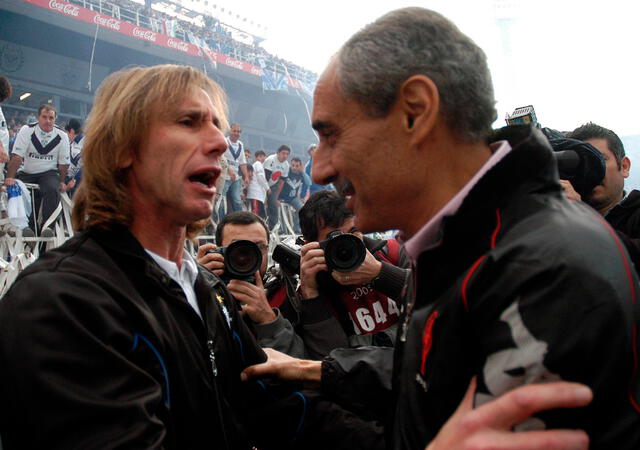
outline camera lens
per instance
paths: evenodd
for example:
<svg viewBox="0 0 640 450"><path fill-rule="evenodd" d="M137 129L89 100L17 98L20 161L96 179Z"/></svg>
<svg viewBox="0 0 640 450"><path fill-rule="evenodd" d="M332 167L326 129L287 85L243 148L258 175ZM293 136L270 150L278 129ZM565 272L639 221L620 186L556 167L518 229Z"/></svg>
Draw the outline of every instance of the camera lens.
<svg viewBox="0 0 640 450"><path fill-rule="evenodd" d="M243 240L234 242L227 247L225 253L225 269L232 277L243 278L253 276L260 268L262 260L262 253L257 245L250 241Z"/></svg>
<svg viewBox="0 0 640 450"><path fill-rule="evenodd" d="M362 241L356 236L349 234L340 234L333 237L326 241L325 252L325 260L328 266L335 271L344 272L349 272L358 268L364 260L366 253L366 249Z"/></svg>

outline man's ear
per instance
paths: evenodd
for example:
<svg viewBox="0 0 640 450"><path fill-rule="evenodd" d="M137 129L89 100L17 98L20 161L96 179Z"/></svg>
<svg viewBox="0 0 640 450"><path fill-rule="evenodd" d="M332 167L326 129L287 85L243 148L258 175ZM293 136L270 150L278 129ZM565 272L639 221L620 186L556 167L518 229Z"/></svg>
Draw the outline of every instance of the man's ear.
<svg viewBox="0 0 640 450"><path fill-rule="evenodd" d="M417 142L424 140L431 131L436 123L439 112L439 93L435 84L430 78L423 75L414 75L407 79L400 88L398 98L405 120L404 125L404 129L414 135Z"/></svg>
<svg viewBox="0 0 640 450"><path fill-rule="evenodd" d="M117 162L117 165L119 169L125 169L130 168L133 162L133 157L132 152L128 151L119 158Z"/></svg>
<svg viewBox="0 0 640 450"><path fill-rule="evenodd" d="M626 178L629 176L630 168L631 163L629 158L625 156L625 157L622 158L621 163L621 171L624 178Z"/></svg>

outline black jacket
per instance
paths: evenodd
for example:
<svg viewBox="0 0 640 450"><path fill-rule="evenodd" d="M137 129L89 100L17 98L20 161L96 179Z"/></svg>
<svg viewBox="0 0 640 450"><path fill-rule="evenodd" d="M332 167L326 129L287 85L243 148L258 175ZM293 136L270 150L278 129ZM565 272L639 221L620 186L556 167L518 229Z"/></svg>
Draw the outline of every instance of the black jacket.
<svg viewBox="0 0 640 450"><path fill-rule="evenodd" d="M93 230L81 233L59 248L48 252L22 273L0 304L0 431L5 449L53 448L88 448L246 449L259 442L266 444L260 448L284 448L304 425L306 399L301 395L286 395L281 402L260 382L241 383L239 373L245 366L265 361L265 355L240 319L234 302L218 278L201 266L195 287L203 321L186 301L181 289L146 253L135 238L124 228L109 232ZM261 441L256 436L270 432L274 421L278 424L278 432ZM274 419L270 422L259 416L261 411ZM281 439L284 443L269 442L270 438Z"/></svg>
<svg viewBox="0 0 640 450"><path fill-rule="evenodd" d="M637 271L640 269L640 191L636 190L632 190L624 199L624 200L606 213L605 218L618 233L619 237L624 243L629 253Z"/></svg>
<svg viewBox="0 0 640 450"><path fill-rule="evenodd" d="M509 140L513 150L484 175L466 197L458 212L444 221L442 245L420 254L414 275L416 282L415 302L408 306L394 358L393 397L386 396L384 388L390 385L389 377L374 368L387 370L393 352L378 349L364 359L363 350L334 352L323 366L323 391L337 398L370 406L370 410L384 413L386 407L375 403L379 398L395 401L387 426L389 448L400 449L424 448L456 409L473 375L479 377L475 400L476 406L523 384L562 379L588 384L595 394L592 404L582 409L545 412L515 428L576 428L588 431L593 449L640 449L640 387L637 370L637 321L638 283L622 244L603 218L582 203L569 201L563 196L551 151L542 134L527 127L508 127L498 132L493 140ZM367 389L360 389L360 380L367 380ZM381 392L375 394L374 380Z"/></svg>

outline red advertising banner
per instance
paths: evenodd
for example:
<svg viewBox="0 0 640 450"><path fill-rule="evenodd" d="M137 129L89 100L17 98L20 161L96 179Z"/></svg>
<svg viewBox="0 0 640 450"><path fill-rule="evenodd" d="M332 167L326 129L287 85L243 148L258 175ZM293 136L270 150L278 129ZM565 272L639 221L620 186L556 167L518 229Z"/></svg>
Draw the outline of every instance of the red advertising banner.
<svg viewBox="0 0 640 450"><path fill-rule="evenodd" d="M199 57L205 52L212 61L258 76L262 76L262 69L254 65L208 49L203 49L191 43L149 29L114 17L87 9L75 4L69 3L62 0L23 0L24 2L88 23L96 24L102 28L130 36L134 38L150 42L160 46ZM300 82L287 76L288 85L297 89L301 89Z"/></svg>

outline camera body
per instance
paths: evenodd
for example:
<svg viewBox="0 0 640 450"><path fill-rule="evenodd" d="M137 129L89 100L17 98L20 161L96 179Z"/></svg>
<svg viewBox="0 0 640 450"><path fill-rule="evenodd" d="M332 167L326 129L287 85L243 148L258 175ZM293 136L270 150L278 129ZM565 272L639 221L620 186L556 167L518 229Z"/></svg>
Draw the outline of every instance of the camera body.
<svg viewBox="0 0 640 450"><path fill-rule="evenodd" d="M218 253L224 256L224 262L225 270L220 278L226 283L233 279L236 279L255 284L255 273L260 269L262 262L262 253L258 245L253 242L246 240L240 240L234 242L227 246L219 247L213 250L209 250L205 253Z"/></svg>
<svg viewBox="0 0 640 450"><path fill-rule="evenodd" d="M281 267L284 271L297 276L300 272L300 264L301 256L299 251L285 244L277 244L272 254L273 260L280 264Z"/></svg>
<svg viewBox="0 0 640 450"><path fill-rule="evenodd" d="M366 254L366 248L362 240L355 235L346 233L337 230L330 233L325 240L319 242L320 246L324 251L325 261L329 269L340 272L350 272L358 268L364 261ZM272 256L274 260L279 263L284 270L294 274L299 274L300 270L300 251L283 244L278 244L275 248Z"/></svg>

